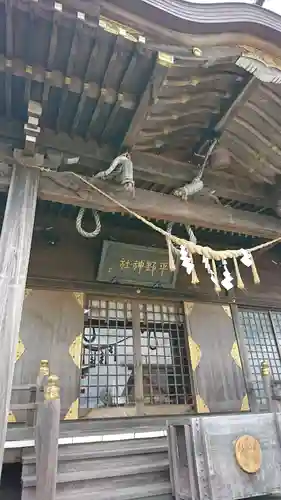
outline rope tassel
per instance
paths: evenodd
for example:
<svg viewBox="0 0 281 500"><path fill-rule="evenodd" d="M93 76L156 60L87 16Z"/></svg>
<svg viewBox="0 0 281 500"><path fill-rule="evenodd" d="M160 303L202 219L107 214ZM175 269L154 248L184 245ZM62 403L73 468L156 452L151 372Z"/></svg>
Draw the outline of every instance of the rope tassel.
<svg viewBox="0 0 281 500"><path fill-rule="evenodd" d="M253 276L253 280L255 284L260 284L260 279L256 266L254 259L252 254L251 253L252 259L251 267Z"/></svg>
<svg viewBox="0 0 281 500"><path fill-rule="evenodd" d="M166 236L166 240L168 251L168 258L169 268L170 272L174 272L176 269L175 261L173 256L172 245L171 240L167 237Z"/></svg>
<svg viewBox="0 0 281 500"><path fill-rule="evenodd" d="M244 289L245 287L245 286L242 279L239 268L238 264L237 259L236 257L233 257L235 272L236 273L237 287L240 289Z"/></svg>
<svg viewBox="0 0 281 500"><path fill-rule="evenodd" d="M196 270L195 265L194 265L191 276L191 283L194 285L196 285L200 283L200 281L197 274ZM190 254L192 261L193 265L194 263L193 256Z"/></svg>

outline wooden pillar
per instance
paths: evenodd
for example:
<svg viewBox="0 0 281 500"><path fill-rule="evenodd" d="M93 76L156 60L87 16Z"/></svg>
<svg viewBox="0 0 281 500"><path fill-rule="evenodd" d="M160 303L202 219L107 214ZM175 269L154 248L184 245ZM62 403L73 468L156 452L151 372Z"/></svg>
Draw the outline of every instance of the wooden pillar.
<svg viewBox="0 0 281 500"><path fill-rule="evenodd" d="M25 168L19 165L14 167L11 180L0 240L0 370L0 474L1 474L8 418L16 354L16 348L18 340L27 275L34 222L40 174L38 169Z"/></svg>

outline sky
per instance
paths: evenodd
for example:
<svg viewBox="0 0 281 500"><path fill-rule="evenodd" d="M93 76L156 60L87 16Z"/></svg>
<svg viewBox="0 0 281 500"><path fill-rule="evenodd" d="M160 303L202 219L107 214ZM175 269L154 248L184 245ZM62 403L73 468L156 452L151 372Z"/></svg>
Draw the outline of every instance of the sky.
<svg viewBox="0 0 281 500"><path fill-rule="evenodd" d="M194 3L243 3L254 4L256 0L188 0ZM281 15L281 0L265 0L263 7L267 9L277 13Z"/></svg>

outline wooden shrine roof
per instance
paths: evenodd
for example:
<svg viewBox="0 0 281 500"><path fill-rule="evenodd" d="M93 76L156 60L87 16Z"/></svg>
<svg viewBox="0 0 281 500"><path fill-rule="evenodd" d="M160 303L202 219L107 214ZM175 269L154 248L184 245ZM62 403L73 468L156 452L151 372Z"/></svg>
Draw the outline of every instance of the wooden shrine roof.
<svg viewBox="0 0 281 500"><path fill-rule="evenodd" d="M29 99L42 102L41 132L37 142L40 150L47 154L52 150L81 157L76 171L89 175L105 169L120 151L132 150L137 188L167 193L189 181L197 174L209 146L215 137L219 139L219 147L228 152L229 161L220 168L210 162L204 175L205 189L203 195L215 194L221 204L250 211L274 214L271 190L281 172L281 84L265 82L253 77L253 70L264 80L281 81L281 61L278 57L281 43L281 17L257 6L245 4L197 5L181 0L123 0L101 1L63 0L56 2L49 0L0 0L0 141L5 144L1 159L5 161L6 147L20 147L23 140L23 124L26 120Z"/></svg>

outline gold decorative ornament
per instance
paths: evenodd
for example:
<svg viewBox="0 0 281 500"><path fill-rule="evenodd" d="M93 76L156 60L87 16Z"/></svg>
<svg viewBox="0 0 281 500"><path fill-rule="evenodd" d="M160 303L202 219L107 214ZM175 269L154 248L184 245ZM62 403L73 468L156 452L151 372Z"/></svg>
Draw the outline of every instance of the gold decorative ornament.
<svg viewBox="0 0 281 500"><path fill-rule="evenodd" d="M235 457L238 464L241 469L248 474L252 474L256 473L260 470L262 461L262 453L260 444L258 440L252 436L248 435L242 435L235 443Z"/></svg>
<svg viewBox="0 0 281 500"><path fill-rule="evenodd" d="M78 368L80 368L81 362L81 358L82 338L82 333L80 333L75 339L72 343L69 349L69 353L75 364Z"/></svg>
<svg viewBox="0 0 281 500"><path fill-rule="evenodd" d="M40 366L39 371L40 375L47 376L49 376L49 364L48 360L41 360L40 362Z"/></svg>
<svg viewBox="0 0 281 500"><path fill-rule="evenodd" d="M248 398L248 395L246 394L243 399L242 401L242 405L241 406L240 411L248 411L250 410Z"/></svg>
<svg viewBox="0 0 281 500"><path fill-rule="evenodd" d="M222 305L222 307L227 316L231 319L232 319L231 310L230 306L228 305Z"/></svg>
<svg viewBox="0 0 281 500"><path fill-rule="evenodd" d="M189 348L191 363L192 369L194 372L199 364L201 357L201 353L200 346L194 341L190 335L189 334L188 339Z"/></svg>
<svg viewBox="0 0 281 500"><path fill-rule="evenodd" d="M128 26L122 24L110 19L100 16L99 22L99 26L106 31L117 36L120 36L135 43L145 43L146 41L145 37L141 34L135 30Z"/></svg>
<svg viewBox="0 0 281 500"><path fill-rule="evenodd" d="M242 368L242 366L240 354L237 342L236 340L233 344L231 351L231 356L236 364L241 370Z"/></svg>
<svg viewBox="0 0 281 500"><path fill-rule="evenodd" d="M204 401L201 397L200 395L196 395L196 408L198 413L210 413L210 411L208 407Z"/></svg>
<svg viewBox="0 0 281 500"><path fill-rule="evenodd" d="M18 361L21 357L25 351L25 348L23 343L21 339L19 338L17 345L16 352L16 361Z"/></svg>
<svg viewBox="0 0 281 500"><path fill-rule="evenodd" d="M267 361L263 361L261 364L261 372L262 376L268 376L270 373L269 365Z"/></svg>
<svg viewBox="0 0 281 500"><path fill-rule="evenodd" d="M84 294L80 292L73 292L73 294L78 303L81 308L84 308Z"/></svg>
<svg viewBox="0 0 281 500"><path fill-rule="evenodd" d="M196 57L202 57L202 51L201 49L197 47L193 47L192 50L193 55Z"/></svg>
<svg viewBox="0 0 281 500"><path fill-rule="evenodd" d="M60 394L59 381L58 377L54 375L50 375L48 379L47 385L44 390L44 399L47 400L53 400L58 399L60 398Z"/></svg>
<svg viewBox="0 0 281 500"><path fill-rule="evenodd" d="M77 420L78 418L79 406L79 402L78 397L72 404L69 409L67 413L64 418L64 420Z"/></svg>
<svg viewBox="0 0 281 500"><path fill-rule="evenodd" d="M14 413L10 411L8 415L8 423L16 423L16 418L14 414L12 414Z"/></svg>
<svg viewBox="0 0 281 500"><path fill-rule="evenodd" d="M194 305L194 303L192 302L184 302L184 311L186 316L189 316L191 313L193 309Z"/></svg>
<svg viewBox="0 0 281 500"><path fill-rule="evenodd" d="M171 67L174 63L174 57L169 54L162 52L158 52L158 56L157 61L160 65L167 67Z"/></svg>
<svg viewBox="0 0 281 500"><path fill-rule="evenodd" d="M25 292L24 298L26 298L31 294L32 290L32 289L27 288L26 287Z"/></svg>

